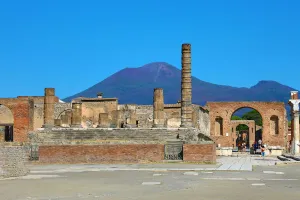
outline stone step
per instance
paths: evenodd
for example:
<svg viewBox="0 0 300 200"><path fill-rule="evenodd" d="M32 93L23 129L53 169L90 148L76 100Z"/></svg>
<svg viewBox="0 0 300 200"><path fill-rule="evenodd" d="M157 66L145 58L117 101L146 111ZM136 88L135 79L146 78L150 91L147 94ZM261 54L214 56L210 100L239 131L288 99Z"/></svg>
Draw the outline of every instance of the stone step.
<svg viewBox="0 0 300 200"><path fill-rule="evenodd" d="M296 161L300 161L300 157L289 154L283 154L284 157L292 159Z"/></svg>
<svg viewBox="0 0 300 200"><path fill-rule="evenodd" d="M283 156L277 156L278 159L282 161L292 161L290 159Z"/></svg>

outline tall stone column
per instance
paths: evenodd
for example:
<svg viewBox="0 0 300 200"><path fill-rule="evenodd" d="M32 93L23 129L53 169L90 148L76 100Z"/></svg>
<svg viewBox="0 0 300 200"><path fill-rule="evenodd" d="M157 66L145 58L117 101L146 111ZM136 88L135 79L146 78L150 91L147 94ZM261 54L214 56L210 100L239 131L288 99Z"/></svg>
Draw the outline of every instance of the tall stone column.
<svg viewBox="0 0 300 200"><path fill-rule="evenodd" d="M56 97L55 96L55 89L53 88L45 88L44 101L44 123L43 128L50 128L54 127L54 109Z"/></svg>
<svg viewBox="0 0 300 200"><path fill-rule="evenodd" d="M156 88L154 89L153 106L153 127L156 128L160 128L164 127L164 100L163 89L161 88Z"/></svg>
<svg viewBox="0 0 300 200"><path fill-rule="evenodd" d="M291 94L291 99L289 100L289 104L290 104L292 108L291 109L291 114L293 123L292 124L293 133L292 146L292 153L294 154L298 154L300 153L299 148L299 141L300 137L299 126L299 107L300 99L298 99L298 92L296 91L292 91Z"/></svg>
<svg viewBox="0 0 300 200"><path fill-rule="evenodd" d="M72 102L72 114L71 123L71 127L76 128L82 128L81 122L82 116L82 103L78 102L74 102L73 104Z"/></svg>
<svg viewBox="0 0 300 200"><path fill-rule="evenodd" d="M192 89L191 68L191 45L189 44L182 44L182 58L181 63L182 61L181 78L181 126L179 127L188 128L193 127L192 122Z"/></svg>

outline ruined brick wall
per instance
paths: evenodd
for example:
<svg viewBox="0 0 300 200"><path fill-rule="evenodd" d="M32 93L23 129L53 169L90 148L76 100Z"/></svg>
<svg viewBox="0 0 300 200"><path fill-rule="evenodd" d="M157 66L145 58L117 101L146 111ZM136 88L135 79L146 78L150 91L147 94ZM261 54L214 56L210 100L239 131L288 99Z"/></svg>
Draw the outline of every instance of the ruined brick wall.
<svg viewBox="0 0 300 200"><path fill-rule="evenodd" d="M39 161L42 163L100 163L113 163L115 162L120 163L124 162L125 163L150 162L162 161L164 158L164 145L160 144L128 144L124 145L72 145L50 146L39 146Z"/></svg>
<svg viewBox="0 0 300 200"><path fill-rule="evenodd" d="M25 165L25 163L27 159L27 154L26 149L22 146L5 146L0 144L0 177L2 178L15 177L22 176L26 175L29 171L29 170Z"/></svg>
<svg viewBox="0 0 300 200"><path fill-rule="evenodd" d="M115 125L119 124L118 123L118 101L99 101L95 102L82 102L82 126L86 128L87 127L95 127L98 125L99 117L99 113L108 113L108 118L110 122L110 124Z"/></svg>
<svg viewBox="0 0 300 200"><path fill-rule="evenodd" d="M210 124L209 111L200 107L198 113L199 118L198 119L196 126L197 130L198 128L200 132L201 133L205 135L210 136Z"/></svg>
<svg viewBox="0 0 300 200"><path fill-rule="evenodd" d="M171 128L179 128L181 123L181 109L180 104L166 104L164 105L165 119L165 126Z"/></svg>
<svg viewBox="0 0 300 200"><path fill-rule="evenodd" d="M63 115L66 110L71 110L72 108L72 104L70 103L56 103L54 109L54 119L59 119L62 113Z"/></svg>
<svg viewBox="0 0 300 200"><path fill-rule="evenodd" d="M146 128L151 128L153 124L153 106L151 105L137 105L136 108L136 113L137 119L139 122L139 127Z"/></svg>
<svg viewBox="0 0 300 200"><path fill-rule="evenodd" d="M231 130L230 120L233 113L237 110L241 108L251 108L257 110L261 114L263 122L263 127L262 132L263 142L271 146L280 146L285 147L286 129L286 111L284 103L276 102L208 102L207 105L209 108L209 113L211 125L210 126L210 134L212 139L218 144L224 147L232 147L232 145L235 145L234 137ZM274 116L278 117L278 134L274 135L273 136L270 132L271 117ZM217 118L222 118L223 122L223 135L217 135L215 129L215 122ZM228 134L228 136L225 135Z"/></svg>
<svg viewBox="0 0 300 200"><path fill-rule="evenodd" d="M125 123L134 125L136 124L136 120L139 120L136 113L137 106L134 104L125 104L121 105L118 105L118 126L116 127L121 127L121 123ZM141 127L139 123L138 127Z"/></svg>
<svg viewBox="0 0 300 200"><path fill-rule="evenodd" d="M24 99L12 98L1 98L0 100L0 104L6 106L11 112L13 116L14 122L13 120L14 126L14 141L17 141L22 142L27 140L27 134L29 130L30 132L32 125L29 123L31 122L30 117L30 107L29 100L25 98Z"/></svg>
<svg viewBox="0 0 300 200"><path fill-rule="evenodd" d="M202 162L215 163L216 161L216 145L214 144L184 144L183 147L183 155L184 161L195 162Z"/></svg>
<svg viewBox="0 0 300 200"><path fill-rule="evenodd" d="M14 122L13 115L9 108L3 105L0 105L0 124L13 124Z"/></svg>

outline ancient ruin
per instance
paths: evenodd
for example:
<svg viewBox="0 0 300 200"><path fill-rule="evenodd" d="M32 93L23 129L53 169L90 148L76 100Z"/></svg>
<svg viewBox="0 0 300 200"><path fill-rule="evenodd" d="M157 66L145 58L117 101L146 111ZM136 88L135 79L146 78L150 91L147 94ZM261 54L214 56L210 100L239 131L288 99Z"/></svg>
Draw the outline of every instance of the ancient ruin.
<svg viewBox="0 0 300 200"><path fill-rule="evenodd" d="M235 129L240 124L246 124L249 128L249 145L258 140L255 134L257 126L253 120L231 120L233 113L240 108L252 108L258 111L262 117L263 128L260 136L264 143L268 145L268 149L279 150L281 153L288 150L288 124L286 110L283 102L210 102L204 107L192 103L191 64L191 44L182 44L182 53L181 100L173 104L164 104L163 88L154 88L153 99L153 105L119 104L117 98L105 98L102 93L95 94L95 98L78 97L70 102L63 102L56 97L54 88L45 88L45 96L22 96L15 98L0 98L0 138L2 142L22 142L29 147L31 157L45 163L66 162L70 163L85 162L156 162L173 159L192 162L215 162L217 155L221 154L222 149L231 150L236 148L237 135ZM299 153L299 100L296 92L292 92L289 103L292 107L292 152L295 154ZM39 148L31 150L34 145Z"/></svg>

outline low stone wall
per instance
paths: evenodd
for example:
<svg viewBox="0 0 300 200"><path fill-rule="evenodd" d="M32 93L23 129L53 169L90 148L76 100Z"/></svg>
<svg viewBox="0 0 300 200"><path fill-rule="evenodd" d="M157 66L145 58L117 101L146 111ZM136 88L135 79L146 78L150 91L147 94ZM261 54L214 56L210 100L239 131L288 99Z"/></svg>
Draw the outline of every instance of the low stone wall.
<svg viewBox="0 0 300 200"><path fill-rule="evenodd" d="M231 147L225 148L227 147L222 148L218 148L220 147L216 148L216 155L219 156L232 156L232 152L233 148Z"/></svg>
<svg viewBox="0 0 300 200"><path fill-rule="evenodd" d="M0 178L4 178L13 177L23 176L30 172L29 171L29 170L25 165L26 160L28 155L25 147L23 146L9 146L2 144L0 144Z"/></svg>
<svg viewBox="0 0 300 200"><path fill-rule="evenodd" d="M164 160L164 145L158 144L127 144L125 145L64 145L42 146L39 147L39 162L44 163L103 163L127 163L150 162L156 162Z"/></svg>
<svg viewBox="0 0 300 200"><path fill-rule="evenodd" d="M202 162L215 163L216 161L216 149L215 144L184 144L183 147L183 159L184 161L195 162Z"/></svg>
<svg viewBox="0 0 300 200"><path fill-rule="evenodd" d="M132 163L155 162L160 162L164 161L164 144L119 144L112 145L107 145L62 145L40 146L39 149L39 163L71 163L73 164L77 163ZM202 162L215 163L216 161L215 144L183 144L183 161L190 162Z"/></svg>
<svg viewBox="0 0 300 200"><path fill-rule="evenodd" d="M175 128L91 128L87 129L81 128L73 129L75 128L53 128L52 130L42 129L29 135L30 143L33 143L43 145L71 145L75 144L79 145L86 144L92 145L103 144L165 144L169 140L178 139L184 141L189 144L210 143L214 143L209 137L202 134L197 129Z"/></svg>

